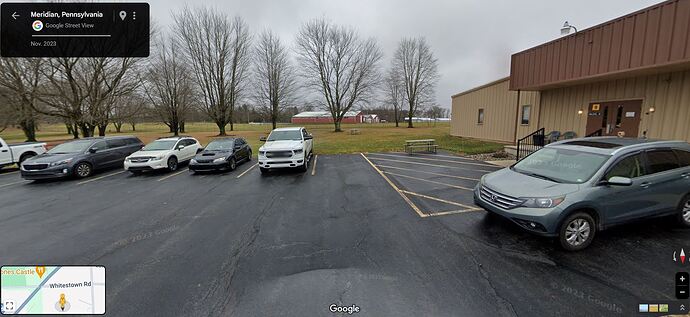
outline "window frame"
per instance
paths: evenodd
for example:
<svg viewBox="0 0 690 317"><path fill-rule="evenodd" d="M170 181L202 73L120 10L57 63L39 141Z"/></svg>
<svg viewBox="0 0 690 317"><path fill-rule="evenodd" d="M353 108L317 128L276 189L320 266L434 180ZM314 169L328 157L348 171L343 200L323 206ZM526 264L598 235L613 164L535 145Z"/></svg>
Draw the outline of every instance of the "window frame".
<svg viewBox="0 0 690 317"><path fill-rule="evenodd" d="M527 126L530 124L531 118L531 105L522 105L520 114L520 125ZM526 123L525 120L525 109L528 109Z"/></svg>
<svg viewBox="0 0 690 317"><path fill-rule="evenodd" d="M690 167L690 150L678 148L674 148L673 151L675 153L678 160L678 163L682 166L679 168L683 168ZM683 159L682 161L681 153L685 152L687 156L688 156L688 165L683 165L684 163Z"/></svg>
<svg viewBox="0 0 690 317"><path fill-rule="evenodd" d="M478 108L477 117L477 125L483 125L485 121L485 108Z"/></svg>
<svg viewBox="0 0 690 317"><path fill-rule="evenodd" d="M652 175L648 173L648 169L646 155L641 151L637 151L635 152L628 153L614 160L614 162L609 165L603 173L600 181L609 181L606 177L608 173L620 163L624 160L634 156L638 155L642 170L639 172L643 174L633 178L629 178L632 180L650 175Z"/></svg>

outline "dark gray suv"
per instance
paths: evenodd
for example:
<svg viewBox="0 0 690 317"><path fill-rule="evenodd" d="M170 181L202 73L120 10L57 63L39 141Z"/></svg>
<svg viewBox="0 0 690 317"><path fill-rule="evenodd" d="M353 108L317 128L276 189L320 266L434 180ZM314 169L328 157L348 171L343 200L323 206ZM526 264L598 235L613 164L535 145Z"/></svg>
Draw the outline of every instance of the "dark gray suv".
<svg viewBox="0 0 690 317"><path fill-rule="evenodd" d="M563 248L573 251L586 248L592 241L597 231L619 224L642 218L675 215L683 226L690 227L690 144L680 141L669 141L608 137L599 137L563 141L551 144L525 158L510 167L485 175L476 187L474 193L475 203L490 212L504 216L530 232L546 236L558 237Z"/></svg>
<svg viewBox="0 0 690 317"><path fill-rule="evenodd" d="M122 165L126 157L142 148L144 144L135 136L114 136L112 137L97 137L74 140L60 144L43 154L24 161L21 165L21 174L23 178L31 180L57 178L73 176L80 178L88 177L96 170L120 166Z"/></svg>

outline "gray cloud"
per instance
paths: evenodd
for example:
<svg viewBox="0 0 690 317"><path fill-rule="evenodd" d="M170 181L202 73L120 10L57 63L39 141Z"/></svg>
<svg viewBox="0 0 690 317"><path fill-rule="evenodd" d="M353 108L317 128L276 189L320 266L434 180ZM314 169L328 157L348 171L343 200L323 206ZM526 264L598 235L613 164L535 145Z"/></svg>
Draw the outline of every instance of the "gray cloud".
<svg viewBox="0 0 690 317"><path fill-rule="evenodd" d="M254 33L268 27L280 35L284 42L291 45L301 23L315 17L324 17L336 23L354 26L362 35L376 38L384 50L385 60L382 66L387 67L401 37L426 36L439 61L439 69L442 76L437 89L437 102L446 107L450 107L450 95L508 75L511 54L559 37L560 27L566 19L580 30L643 8L658 2L649 0L586 0L576 1L554 0L550 1L472 0L421 1L403 0L351 0L347 1L317 0L241 0L219 1L214 0L202 2L228 13L244 17ZM168 29L172 24L171 11L181 10L187 4L194 6L201 3L189 0L151 0L150 4L152 16L161 28Z"/></svg>

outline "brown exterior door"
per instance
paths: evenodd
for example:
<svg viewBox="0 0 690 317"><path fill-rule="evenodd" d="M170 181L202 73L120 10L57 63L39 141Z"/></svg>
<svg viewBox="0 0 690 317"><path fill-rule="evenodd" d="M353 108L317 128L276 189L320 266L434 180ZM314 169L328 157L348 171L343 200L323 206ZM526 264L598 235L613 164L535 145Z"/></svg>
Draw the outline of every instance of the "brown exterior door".
<svg viewBox="0 0 690 317"><path fill-rule="evenodd" d="M639 126L641 118L641 112L642 100L627 100L623 101L618 101L590 103L587 115L587 135L594 133L601 128L602 135L607 136L616 136L620 132L624 132L626 137L638 137Z"/></svg>

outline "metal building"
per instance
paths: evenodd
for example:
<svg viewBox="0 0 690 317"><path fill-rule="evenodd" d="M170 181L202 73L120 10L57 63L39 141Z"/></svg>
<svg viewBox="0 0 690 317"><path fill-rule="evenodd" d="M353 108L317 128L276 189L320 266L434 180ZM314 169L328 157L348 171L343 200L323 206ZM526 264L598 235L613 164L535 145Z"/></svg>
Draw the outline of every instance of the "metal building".
<svg viewBox="0 0 690 317"><path fill-rule="evenodd" d="M670 0L512 55L510 77L452 96L453 119L451 125L451 135L470 137L512 143L541 128L547 131L570 132L576 136L599 135L616 135L622 132L626 136L690 140L690 0Z"/></svg>

